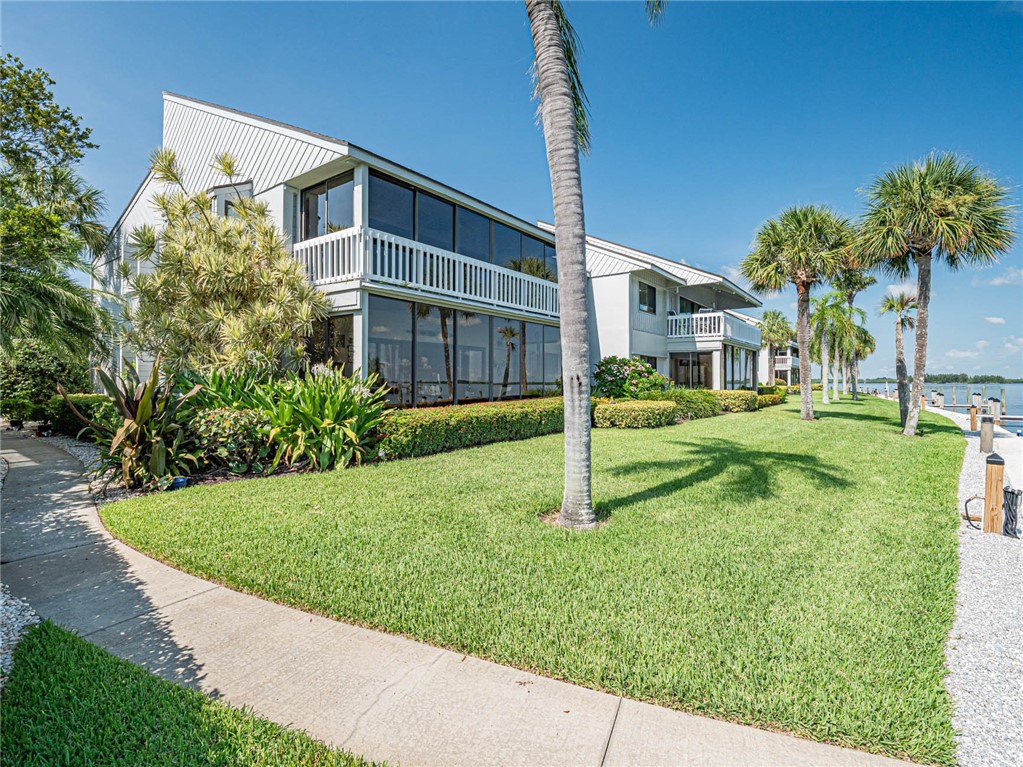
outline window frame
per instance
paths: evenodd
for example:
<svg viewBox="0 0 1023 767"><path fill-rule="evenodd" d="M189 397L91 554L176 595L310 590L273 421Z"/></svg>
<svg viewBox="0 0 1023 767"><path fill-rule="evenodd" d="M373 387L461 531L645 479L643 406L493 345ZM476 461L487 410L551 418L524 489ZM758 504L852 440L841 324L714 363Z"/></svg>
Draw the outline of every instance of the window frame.
<svg viewBox="0 0 1023 767"><path fill-rule="evenodd" d="M657 288L641 280L637 280L638 288L638 310L648 314L657 315ZM644 303L644 292L648 293L652 291L652 302Z"/></svg>

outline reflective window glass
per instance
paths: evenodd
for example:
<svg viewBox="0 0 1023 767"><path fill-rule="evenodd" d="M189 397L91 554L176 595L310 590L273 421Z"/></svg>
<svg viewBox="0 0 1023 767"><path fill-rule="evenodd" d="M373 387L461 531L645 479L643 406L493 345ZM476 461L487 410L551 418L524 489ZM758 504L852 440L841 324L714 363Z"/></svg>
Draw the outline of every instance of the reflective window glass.
<svg viewBox="0 0 1023 767"><path fill-rule="evenodd" d="M413 219L414 191L409 187L395 183L372 172L369 178L369 226L405 238L412 239L414 235Z"/></svg>
<svg viewBox="0 0 1023 767"><path fill-rule="evenodd" d="M491 320L490 315L466 312L457 312L457 374L456 391L459 402L484 401L490 399L490 388L491 368L490 364Z"/></svg>

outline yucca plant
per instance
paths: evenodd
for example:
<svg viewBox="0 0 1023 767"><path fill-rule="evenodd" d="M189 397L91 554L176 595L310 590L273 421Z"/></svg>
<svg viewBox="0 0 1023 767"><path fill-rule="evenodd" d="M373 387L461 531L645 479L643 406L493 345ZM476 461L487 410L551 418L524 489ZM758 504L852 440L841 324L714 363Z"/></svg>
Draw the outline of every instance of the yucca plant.
<svg viewBox="0 0 1023 767"><path fill-rule="evenodd" d="M121 420L120 424L110 425L88 419L80 413L61 387L59 391L71 409L95 433L95 441L101 445L100 464L96 471L97 476L105 477L104 490L119 469L122 482L128 488L168 486L174 477L187 475L198 463L192 437L187 426L191 409L189 401L202 387L198 383L184 394L175 393L173 386L161 382L159 376L161 360L158 356L146 381L141 383L134 367L127 363L124 376L113 376L101 368L96 369L97 377Z"/></svg>

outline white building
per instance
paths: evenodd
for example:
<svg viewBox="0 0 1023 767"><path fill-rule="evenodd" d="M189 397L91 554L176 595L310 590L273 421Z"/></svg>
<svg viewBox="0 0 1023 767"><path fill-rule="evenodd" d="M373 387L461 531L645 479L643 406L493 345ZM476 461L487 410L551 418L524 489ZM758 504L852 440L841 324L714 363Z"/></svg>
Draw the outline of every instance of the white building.
<svg viewBox="0 0 1023 767"><path fill-rule="evenodd" d="M311 279L330 299L334 312L316 327L309 349L314 361L330 360L348 370L376 371L391 387L393 400L402 404L436 404L520 397L556 391L561 372L557 267L551 226L533 224L353 144L210 103L165 92L162 146L175 151L187 190L210 190L219 216L227 214L236 193L264 200ZM727 311L760 303L723 277L591 237L587 255L591 289L591 338L594 362L606 355L643 356L682 385L737 389L755 384L759 329ZM149 174L114 225L110 251L97 266L100 287L119 293L118 262L133 263L127 237L139 224L160 224L151 200L161 185ZM234 156L245 183L226 188L210 166L213 158L224 150ZM122 346L112 363L134 355ZM147 361L136 359L142 373Z"/></svg>

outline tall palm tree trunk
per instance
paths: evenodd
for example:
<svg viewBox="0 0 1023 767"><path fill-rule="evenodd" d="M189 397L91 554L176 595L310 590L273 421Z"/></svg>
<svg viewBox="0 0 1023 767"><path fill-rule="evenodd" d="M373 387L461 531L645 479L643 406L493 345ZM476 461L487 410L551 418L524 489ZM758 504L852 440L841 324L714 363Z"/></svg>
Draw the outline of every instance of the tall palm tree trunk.
<svg viewBox="0 0 1023 767"><path fill-rule="evenodd" d="M585 228L577 128L571 82L558 20L550 0L525 0L534 47L537 82L541 105L541 115L552 188L560 299L565 460L564 491L560 520L563 526L579 529L590 528L596 523L591 494L590 369L587 318L587 283L585 271Z"/></svg>
<svg viewBox="0 0 1023 767"><path fill-rule="evenodd" d="M908 376L904 351L903 315L899 314L896 321L896 363L897 395L899 400L900 418L900 426L905 427L908 415L909 401L909 393Z"/></svg>
<svg viewBox="0 0 1023 767"><path fill-rule="evenodd" d="M851 392L853 401L858 401L858 386L859 364L859 355L857 352L854 356L851 371Z"/></svg>
<svg viewBox="0 0 1023 767"><path fill-rule="evenodd" d="M826 329L822 329L821 350L821 370L822 392L822 404L830 404L829 393L828 373L829 363L829 356L828 335Z"/></svg>
<svg viewBox="0 0 1023 767"><path fill-rule="evenodd" d="M929 251L915 251L914 257L918 268L916 331L913 380L908 413L903 433L907 436L916 436L921 407L920 403L923 391L926 367L928 328L928 313L930 290L932 258Z"/></svg>
<svg viewBox="0 0 1023 767"><path fill-rule="evenodd" d="M849 395L850 391L849 387L850 371L850 361L847 357L842 360L842 395Z"/></svg>
<svg viewBox="0 0 1023 767"><path fill-rule="evenodd" d="M775 358L774 347L769 344L768 347L768 377L767 386L774 386L775 376Z"/></svg>
<svg viewBox="0 0 1023 767"><path fill-rule="evenodd" d="M810 355L810 329L809 325L810 303L809 286L802 284L797 284L797 345L799 349L801 420L814 420L814 416L812 396L812 371Z"/></svg>
<svg viewBox="0 0 1023 767"><path fill-rule="evenodd" d="M841 355L837 333L834 339L833 371L832 384L833 399L837 402L839 401L839 375L841 364Z"/></svg>

